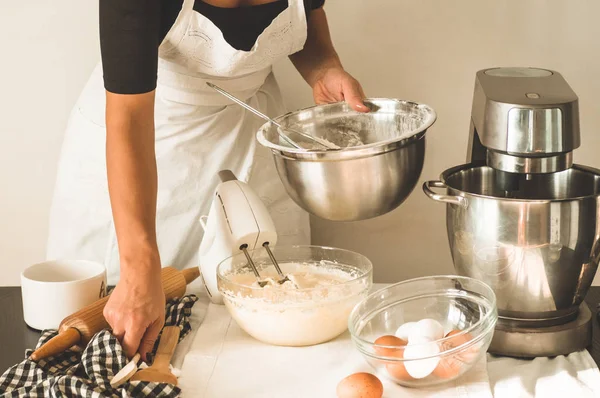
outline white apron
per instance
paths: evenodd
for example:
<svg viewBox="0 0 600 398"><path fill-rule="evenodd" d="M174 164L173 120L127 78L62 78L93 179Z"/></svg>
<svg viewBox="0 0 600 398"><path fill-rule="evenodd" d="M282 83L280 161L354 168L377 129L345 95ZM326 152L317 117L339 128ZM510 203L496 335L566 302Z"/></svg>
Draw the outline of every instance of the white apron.
<svg viewBox="0 0 600 398"><path fill-rule="evenodd" d="M183 268L198 265L197 253L203 234L199 219L209 211L213 193L218 182L217 171L231 169L240 180L248 182L267 205L277 227L280 245L310 243L309 217L287 195L277 175L270 153L256 142L255 134L263 121L206 86L206 81L212 81L270 116L284 113L281 95L272 73L272 64L302 49L306 39L306 17L303 0L289 0L289 5L260 36L251 51L239 51L229 45L218 28L208 19L193 9L193 0L185 0L177 20L161 45L155 108L156 152L158 172L157 236L162 265ZM47 259L67 258L97 261L106 264L109 284L116 284L119 276L119 257L108 192L105 156L105 95L100 64L92 75L72 112L64 139L51 211Z"/></svg>

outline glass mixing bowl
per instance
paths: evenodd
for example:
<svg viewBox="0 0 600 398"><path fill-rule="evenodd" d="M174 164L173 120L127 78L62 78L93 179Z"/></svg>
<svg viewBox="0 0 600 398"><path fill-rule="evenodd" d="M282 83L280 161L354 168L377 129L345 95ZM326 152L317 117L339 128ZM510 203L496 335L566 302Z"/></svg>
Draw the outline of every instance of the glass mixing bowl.
<svg viewBox="0 0 600 398"><path fill-rule="evenodd" d="M354 345L379 375L406 387L423 387L444 383L458 378L467 372L485 355L491 341L497 320L496 300L495 295L491 288L482 282L471 278L455 276L434 276L414 279L398 283L374 292L356 305L349 318L349 329ZM380 336L395 335L400 326L409 322L416 322L426 318L433 319L444 327L444 338L433 341L416 339L403 346L388 346L374 343ZM423 369L434 369L422 378ZM449 331L460 331L452 334L448 336ZM407 372L407 365L413 372Z"/></svg>
<svg viewBox="0 0 600 398"><path fill-rule="evenodd" d="M291 288L288 284L279 286L276 282L260 288L245 255L240 253L229 258L220 263L217 270L217 282L219 291L229 312L241 328L254 338L265 343L284 346L305 346L319 344L330 340L342 334L347 328L348 317L354 306L366 297L372 285L372 263L363 255L342 249L314 246L278 246L270 248L284 275L292 274L292 278L299 282L299 288ZM262 277L277 281L279 278L267 251L263 247L248 252ZM314 277L320 275L335 280L335 284L319 284Z"/></svg>

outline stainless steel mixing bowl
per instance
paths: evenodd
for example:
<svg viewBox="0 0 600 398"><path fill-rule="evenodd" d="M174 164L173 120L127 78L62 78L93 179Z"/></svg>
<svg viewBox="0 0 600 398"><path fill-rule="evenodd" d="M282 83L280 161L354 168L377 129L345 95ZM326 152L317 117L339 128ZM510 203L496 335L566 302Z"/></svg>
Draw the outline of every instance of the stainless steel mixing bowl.
<svg viewBox="0 0 600 398"><path fill-rule="evenodd" d="M301 207L310 213L324 219L336 221L354 221L368 219L388 213L398 207L414 189L422 170L425 150L425 132L437 119L433 109L426 105L392 99L370 99L365 101L372 111L364 114L353 111L345 102L311 107L274 118L280 124L327 140L344 148L340 150L330 151L318 149L309 151L291 147L279 137L276 127L268 123L262 126L256 136L261 145L271 149L279 175L290 197ZM344 147L356 137L365 145ZM290 137L305 146L300 137Z"/></svg>
<svg viewBox="0 0 600 398"><path fill-rule="evenodd" d="M460 274L481 280L493 288L496 294L499 315L504 322L510 322L517 326L547 326L564 323L576 317L578 308L590 287L600 260L600 170L576 165L570 169L556 173L527 175L505 173L480 164L468 164L451 168L442 173L440 181L424 182L423 190L430 198L447 204L447 231L452 256L456 271ZM434 187L446 190L446 194L435 194Z"/></svg>

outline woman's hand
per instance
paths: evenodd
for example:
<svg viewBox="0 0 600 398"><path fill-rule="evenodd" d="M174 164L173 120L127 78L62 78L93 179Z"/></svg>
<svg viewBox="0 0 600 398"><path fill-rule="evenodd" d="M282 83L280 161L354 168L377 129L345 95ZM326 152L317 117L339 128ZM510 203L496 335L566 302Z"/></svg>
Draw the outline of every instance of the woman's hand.
<svg viewBox="0 0 600 398"><path fill-rule="evenodd" d="M313 86L313 96L316 104L322 104L345 101L355 110L361 112L368 112L369 108L364 103L365 96L362 88L359 82L355 79L341 67L334 67L327 69L318 75Z"/></svg>
<svg viewBox="0 0 600 398"><path fill-rule="evenodd" d="M104 309L104 316L111 327L114 334L121 343L128 358L134 357L136 351L140 353L142 360L147 361L147 354L152 350L165 321L165 297L162 286L160 268L152 267L137 268L138 272L132 272L135 268L130 266L121 268L128 270L121 274L121 278L111 295Z"/></svg>
<svg viewBox="0 0 600 398"><path fill-rule="evenodd" d="M368 112L369 108L363 103L365 96L362 88L358 81L345 71L332 43L330 35L326 15L322 7L311 12L308 25L307 38L303 49L297 53L290 56L292 62L308 84L313 88L313 96L316 103L321 104L345 101L355 110L361 112Z"/></svg>

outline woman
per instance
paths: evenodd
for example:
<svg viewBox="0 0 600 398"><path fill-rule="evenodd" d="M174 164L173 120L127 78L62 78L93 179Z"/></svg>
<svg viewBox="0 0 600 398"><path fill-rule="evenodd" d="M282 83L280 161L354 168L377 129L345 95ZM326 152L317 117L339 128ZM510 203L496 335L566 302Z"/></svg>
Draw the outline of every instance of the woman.
<svg viewBox="0 0 600 398"><path fill-rule="evenodd" d="M118 282L104 310L105 317L130 358L137 351L144 357L151 350L164 321L164 298L160 278L161 264L182 268L197 264L197 251L203 234L198 219L208 213L220 169L229 169L255 189L267 205L280 235L280 244L307 244L310 240L308 217L286 195L267 151L256 144L255 133L263 121L208 88L206 82L211 81L266 113L274 116L283 113L282 100L271 70L273 63L289 56L296 68L312 88L317 104L345 100L357 111L367 111L359 83L345 72L331 42L322 0L100 0L100 32L102 63L92 75L71 115L63 146L51 215L47 257L52 258L74 258L100 261L106 265L110 284Z"/></svg>

